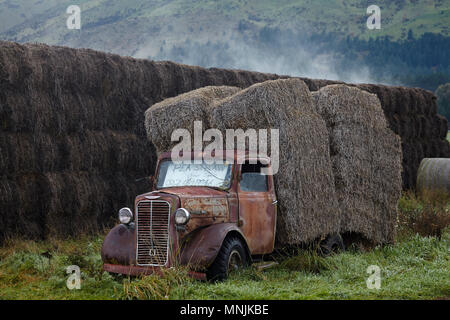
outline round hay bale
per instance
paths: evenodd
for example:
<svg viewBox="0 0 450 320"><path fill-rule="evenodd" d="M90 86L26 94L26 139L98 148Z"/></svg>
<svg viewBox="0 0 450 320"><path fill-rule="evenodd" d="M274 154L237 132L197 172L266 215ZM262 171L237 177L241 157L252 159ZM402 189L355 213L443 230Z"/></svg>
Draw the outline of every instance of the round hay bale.
<svg viewBox="0 0 450 320"><path fill-rule="evenodd" d="M450 158L424 158L420 164L417 177L417 189L420 191L430 190L431 191L443 191L450 195Z"/></svg>

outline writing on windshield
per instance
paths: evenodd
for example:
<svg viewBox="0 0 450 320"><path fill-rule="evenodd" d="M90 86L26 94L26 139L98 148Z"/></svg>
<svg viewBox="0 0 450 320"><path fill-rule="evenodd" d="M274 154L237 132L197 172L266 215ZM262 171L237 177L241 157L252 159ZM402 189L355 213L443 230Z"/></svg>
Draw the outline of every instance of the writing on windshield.
<svg viewBox="0 0 450 320"><path fill-rule="evenodd" d="M158 175L157 188L164 188L182 186L203 186L227 189L229 187L232 169L232 165L230 163L216 164L208 164L204 162L200 163L175 163L169 160L161 162L159 173Z"/></svg>

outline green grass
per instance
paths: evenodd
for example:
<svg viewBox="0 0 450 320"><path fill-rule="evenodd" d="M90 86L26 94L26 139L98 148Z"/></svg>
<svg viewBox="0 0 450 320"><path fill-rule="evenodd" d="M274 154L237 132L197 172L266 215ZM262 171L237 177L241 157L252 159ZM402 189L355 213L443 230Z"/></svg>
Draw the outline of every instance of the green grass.
<svg viewBox="0 0 450 320"><path fill-rule="evenodd" d="M360 1L337 0L333 1L323 0L231 0L227 1L199 0L194 1L178 0L158 0L150 2L142 0L131 0L126 2L101 0L78 0L83 13L82 22L86 25L116 16L118 28L111 27L106 30L103 25L95 26L91 32L100 32L104 40L118 32L128 37L133 37L136 27L151 33L152 37L161 40L174 38L185 39L193 36L197 39L200 35L206 41L211 39L211 35L235 28L239 22L245 22L260 27L276 27L297 31L307 29L315 33L328 32L341 33L347 35L358 36L365 39L388 35L394 39L405 38L409 29L413 30L415 35L419 36L426 32L440 33L448 36L450 17L450 8L448 0L436 3L425 0L392 1L382 0L378 1L382 15L382 30L367 30L366 24L368 4ZM0 35L12 30L15 39L30 40L44 42L51 44L61 43L63 38L73 32L65 28L66 8L73 3L68 0L52 1L24 0L0 0L0 17L3 23L0 27ZM169 25L181 26L172 31L160 27ZM195 33L188 32L186 24L195 29ZM205 33L198 30L202 27Z"/></svg>
<svg viewBox="0 0 450 320"><path fill-rule="evenodd" d="M450 143L450 132L449 131L447 135L447 139Z"/></svg>
<svg viewBox="0 0 450 320"><path fill-rule="evenodd" d="M103 236L87 237L75 240L57 240L38 242L18 240L10 241L0 249L0 299L431 299L450 298L450 228L444 230L441 241L434 237L423 237L415 234L400 222L397 244L377 248L370 251L362 251L353 247L344 253L325 258L300 250L298 255L286 258L278 265L264 271L251 267L232 275L227 281L215 284L197 281L189 278L184 268L166 270L162 276L150 276L143 278L115 277L101 271L102 264L100 253ZM82 273L81 290L67 290L66 283L69 276L66 272L66 267L72 265L80 266ZM367 288L366 281L369 276L367 269L371 264L381 267L381 286L380 290ZM403 214L415 212L423 207L419 200L408 197L402 199L400 206Z"/></svg>

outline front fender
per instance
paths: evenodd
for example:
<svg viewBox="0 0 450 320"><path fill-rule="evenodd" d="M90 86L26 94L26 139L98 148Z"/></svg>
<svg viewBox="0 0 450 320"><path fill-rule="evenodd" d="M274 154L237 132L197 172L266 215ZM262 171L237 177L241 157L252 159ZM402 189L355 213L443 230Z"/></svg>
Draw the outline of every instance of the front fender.
<svg viewBox="0 0 450 320"><path fill-rule="evenodd" d="M101 255L103 262L107 264L131 265L135 265L135 239L134 226L127 226L120 224L113 228L108 234L105 238L102 246Z"/></svg>
<svg viewBox="0 0 450 320"><path fill-rule="evenodd" d="M226 236L231 232L239 234L243 241L250 258L250 255L245 238L240 230L235 223L219 223L203 228L197 230L191 233L183 242L180 252L180 264L184 265L188 265L192 268L199 269L204 269L210 266L214 261L219 251Z"/></svg>

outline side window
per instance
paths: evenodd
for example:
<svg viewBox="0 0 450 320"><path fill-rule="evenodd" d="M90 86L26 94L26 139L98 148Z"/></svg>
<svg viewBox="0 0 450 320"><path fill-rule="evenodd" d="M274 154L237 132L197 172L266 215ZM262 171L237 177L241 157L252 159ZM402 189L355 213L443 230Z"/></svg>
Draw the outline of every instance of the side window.
<svg viewBox="0 0 450 320"><path fill-rule="evenodd" d="M242 164L240 184L241 191L250 192L264 192L268 191L267 179L266 175L261 174L261 168L266 166L259 162L256 164L251 164L247 162Z"/></svg>

